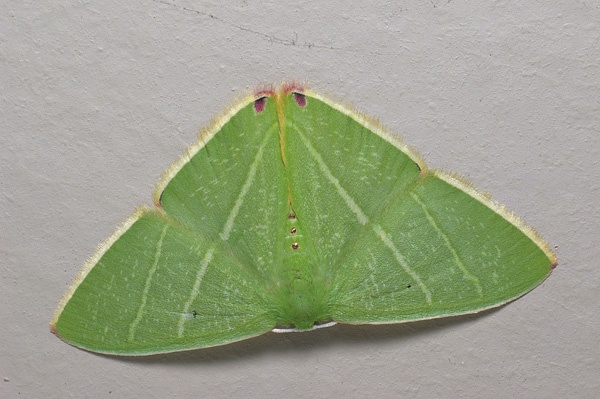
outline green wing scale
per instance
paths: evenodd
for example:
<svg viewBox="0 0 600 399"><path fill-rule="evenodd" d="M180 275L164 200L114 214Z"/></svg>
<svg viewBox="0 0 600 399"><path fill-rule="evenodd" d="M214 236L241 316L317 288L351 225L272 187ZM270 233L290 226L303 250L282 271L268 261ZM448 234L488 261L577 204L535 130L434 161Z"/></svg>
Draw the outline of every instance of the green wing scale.
<svg viewBox="0 0 600 399"><path fill-rule="evenodd" d="M95 352L125 355L143 355L222 345L278 329L308 330L330 323L393 323L471 313L508 303L542 283L556 265L556 258L543 240L513 214L480 193L458 177L427 168L419 156L369 118L297 85L289 85L256 93L235 104L202 133L198 142L164 174L154 194L156 208L140 207L92 256L62 301L51 323L51 330L67 343Z"/></svg>

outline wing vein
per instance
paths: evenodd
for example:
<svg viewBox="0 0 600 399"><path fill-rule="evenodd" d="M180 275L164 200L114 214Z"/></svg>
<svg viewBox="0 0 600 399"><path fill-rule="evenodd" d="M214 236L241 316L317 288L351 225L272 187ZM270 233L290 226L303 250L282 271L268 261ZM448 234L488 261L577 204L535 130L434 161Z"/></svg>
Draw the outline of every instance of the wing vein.
<svg viewBox="0 0 600 399"><path fill-rule="evenodd" d="M263 152L270 136L269 131L268 131L264 138L250 167L246 180L234 205L229 215L222 231L219 235L223 241L227 241L233 228L234 222L244 201L245 197L254 181L255 176L257 171L259 162L262 158Z"/></svg>
<svg viewBox="0 0 600 399"><path fill-rule="evenodd" d="M394 256L405 272L411 276L411 277L417 284L424 294L426 300L428 304L431 304L431 292L423 282L416 272L409 267L405 259L400 252L396 247L390 237L386 233L380 225L374 225L373 230L381 239L386 246L391 250Z"/></svg>
<svg viewBox="0 0 600 399"><path fill-rule="evenodd" d="M208 250L201 263L201 266L196 275L196 278L191 292L189 297L184 306L183 311L178 322L178 338L181 338L183 335L185 326L184 325L187 318L190 313L189 310L191 305L196 299L199 293L200 286L205 273L208 266L212 259L214 252L214 246Z"/></svg>
<svg viewBox="0 0 600 399"><path fill-rule="evenodd" d="M369 221L368 217L354 200L342 186L337 178L333 175L331 171L325 163L321 156L311 144L304 134L298 129L299 136L317 163L320 169L329 181L329 182L333 184L339 194L349 207L356 215L358 220L361 225L366 225Z"/></svg>
<svg viewBox="0 0 600 399"><path fill-rule="evenodd" d="M152 279L158 267L158 263L161 255L163 240L165 236L169 226L165 225L162 230L159 240L158 240L155 248L153 264L148 273L142 295L142 300L137 312L136 317L132 323L129 328L128 340L133 341L135 336L135 332L140 321L141 321L145 308L147 301L148 295L152 281Z"/></svg>
<svg viewBox="0 0 600 399"><path fill-rule="evenodd" d="M470 281L475 287L479 295L482 296L482 288L479 279L468 271L468 270L450 241L447 235L443 232L441 228L428 210L426 204L420 199L418 195L412 192L410 194L414 201L420 205L427 219L430 224L442 239L448 249L452 254L455 261L460 270L462 271L464 279Z"/></svg>

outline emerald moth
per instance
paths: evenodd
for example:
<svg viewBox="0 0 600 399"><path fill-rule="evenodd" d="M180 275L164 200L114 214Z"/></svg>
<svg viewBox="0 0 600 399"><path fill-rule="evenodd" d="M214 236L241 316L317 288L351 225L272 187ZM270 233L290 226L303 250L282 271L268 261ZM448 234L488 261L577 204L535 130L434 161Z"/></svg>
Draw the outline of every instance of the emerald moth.
<svg viewBox="0 0 600 399"><path fill-rule="evenodd" d="M204 131L183 157L170 167L159 182L153 195L155 207L140 207L96 250L63 298L51 322L51 331L69 344L94 352L122 355L146 355L222 345L273 331L304 331L339 323L362 324L396 323L472 313L506 304L538 286L558 264L555 256L544 241L520 219L457 176L428 168L418 154L386 131L373 119L298 85L290 84L256 92L231 106Z"/></svg>

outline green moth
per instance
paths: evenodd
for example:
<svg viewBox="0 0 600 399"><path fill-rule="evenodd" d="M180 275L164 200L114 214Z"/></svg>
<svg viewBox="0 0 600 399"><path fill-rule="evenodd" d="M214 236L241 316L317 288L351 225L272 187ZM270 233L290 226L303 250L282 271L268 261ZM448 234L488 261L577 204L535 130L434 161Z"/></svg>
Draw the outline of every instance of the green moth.
<svg viewBox="0 0 600 399"><path fill-rule="evenodd" d="M546 243L518 218L456 176L427 168L417 153L388 133L374 120L295 84L251 94L231 107L202 132L198 142L164 174L154 193L155 208L140 207L90 258L60 304L51 323L51 331L70 344L94 352L124 355L145 355L221 345L273 331L309 330L337 323L396 323L477 312L504 304L530 291L546 278L558 262Z"/></svg>

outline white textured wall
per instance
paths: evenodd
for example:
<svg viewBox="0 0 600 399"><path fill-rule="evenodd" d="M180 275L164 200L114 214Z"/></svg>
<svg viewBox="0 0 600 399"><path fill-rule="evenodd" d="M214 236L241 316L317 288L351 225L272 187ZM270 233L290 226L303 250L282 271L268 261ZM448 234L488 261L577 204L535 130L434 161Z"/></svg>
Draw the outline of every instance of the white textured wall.
<svg viewBox="0 0 600 399"><path fill-rule="evenodd" d="M599 210L600 100L600 6L598 1L465 1L455 0L360 2L326 1L186 1L4 1L0 6L0 299L0 397L363 397L368 396L414 398L451 397L596 398L600 388L600 263ZM154 182L180 151L195 140L196 132L242 90L294 78L376 116L422 153L430 165L459 172L519 214L555 246L560 266L544 284L517 302L486 315L395 326L354 327L340 326L305 334L269 335L227 346L167 356L125 360L93 355L66 345L48 332L48 323L59 299L96 245L140 203L149 203Z"/></svg>

